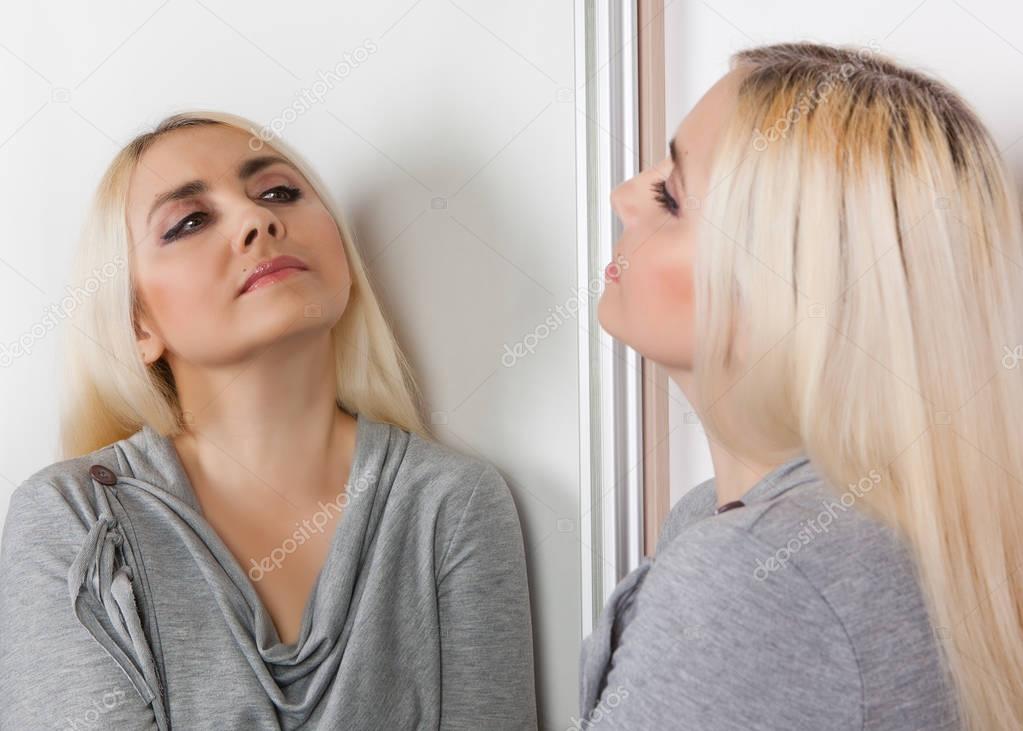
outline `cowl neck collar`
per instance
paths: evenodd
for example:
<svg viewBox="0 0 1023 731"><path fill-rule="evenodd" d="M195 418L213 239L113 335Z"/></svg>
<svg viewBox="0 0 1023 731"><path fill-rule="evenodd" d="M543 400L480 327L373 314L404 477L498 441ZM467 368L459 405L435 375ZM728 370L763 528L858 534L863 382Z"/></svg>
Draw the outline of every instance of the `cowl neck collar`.
<svg viewBox="0 0 1023 731"><path fill-rule="evenodd" d="M121 486L139 489L164 502L195 533L185 541L197 548L200 543L215 558L233 585L224 609L238 641L254 643L262 660L271 668L276 684L286 686L333 653L352 604L358 599L352 594L366 547L371 544L406 449L409 435L398 427L358 414L355 450L346 491L350 496L336 524L325 561L312 587L303 614L299 638L293 643L282 643L271 618L245 570L203 516L197 497L171 438L145 425L128 438L114 443ZM265 683L271 696L281 692ZM320 586L331 586L331 591L320 591Z"/></svg>
<svg viewBox="0 0 1023 731"><path fill-rule="evenodd" d="M198 514L203 516L203 510L172 438L157 431L148 424L144 425L128 438L116 443L121 472L165 491L184 503ZM387 442L391 425L377 421L358 412L356 419L356 436L351 468L352 483L366 471L372 444Z"/></svg>

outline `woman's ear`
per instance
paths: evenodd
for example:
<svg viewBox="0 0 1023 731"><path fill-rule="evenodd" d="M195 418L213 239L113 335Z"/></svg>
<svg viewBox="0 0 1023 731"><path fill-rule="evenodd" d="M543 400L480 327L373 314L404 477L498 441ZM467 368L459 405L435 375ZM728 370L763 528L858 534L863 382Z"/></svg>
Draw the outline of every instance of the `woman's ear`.
<svg viewBox="0 0 1023 731"><path fill-rule="evenodd" d="M143 363L147 366L157 361L164 354L165 344L162 338L158 335L147 317L143 315L138 318L136 329L136 346Z"/></svg>

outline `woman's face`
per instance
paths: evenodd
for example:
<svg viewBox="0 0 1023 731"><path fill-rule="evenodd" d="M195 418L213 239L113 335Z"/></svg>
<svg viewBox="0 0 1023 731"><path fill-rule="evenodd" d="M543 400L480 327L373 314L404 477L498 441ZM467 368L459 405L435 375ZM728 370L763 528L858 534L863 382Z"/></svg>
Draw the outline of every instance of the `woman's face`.
<svg viewBox="0 0 1023 731"><path fill-rule="evenodd" d="M238 363L285 337L326 331L338 321L347 305L351 280L342 239L334 219L304 177L267 144L250 149L251 135L236 128L218 125L179 129L162 136L146 151L131 178L128 197L128 224L133 247L132 266L135 284L143 305L139 344L148 364L163 355L172 366L183 361L198 367ZM307 266L276 282L241 292L244 283L259 263L284 254L296 257ZM202 182L168 200L163 196L194 180ZM281 157L265 165L267 156Z"/></svg>
<svg viewBox="0 0 1023 731"><path fill-rule="evenodd" d="M598 305L598 319L603 329L644 356L672 370L691 371L693 355L694 269L701 204L710 192L709 173L719 133L735 104L740 71L731 71L710 88L681 123L672 141L676 160L668 157L617 187L611 194L612 206L624 228L606 278L606 286Z"/></svg>

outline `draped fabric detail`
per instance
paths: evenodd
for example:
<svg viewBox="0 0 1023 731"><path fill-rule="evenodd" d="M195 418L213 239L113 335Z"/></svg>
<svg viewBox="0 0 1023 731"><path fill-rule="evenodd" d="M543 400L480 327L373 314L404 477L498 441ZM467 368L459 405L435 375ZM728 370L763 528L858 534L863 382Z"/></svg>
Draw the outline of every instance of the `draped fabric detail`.
<svg viewBox="0 0 1023 731"><path fill-rule="evenodd" d="M98 516L92 524L68 572L68 587L74 615L120 667L144 702L152 706L158 730L165 731L170 727L158 671L139 616L132 584L134 578L131 566L126 563L124 534L112 510L106 488L93 479Z"/></svg>

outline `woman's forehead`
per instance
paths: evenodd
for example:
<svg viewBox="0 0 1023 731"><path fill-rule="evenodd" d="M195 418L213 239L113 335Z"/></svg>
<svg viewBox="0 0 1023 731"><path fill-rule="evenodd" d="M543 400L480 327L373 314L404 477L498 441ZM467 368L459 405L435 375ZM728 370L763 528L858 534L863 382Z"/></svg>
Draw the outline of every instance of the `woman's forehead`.
<svg viewBox="0 0 1023 731"><path fill-rule="evenodd" d="M253 135L232 127L220 125L205 125L199 127L183 128L166 133L152 143L142 156L138 168L149 168L153 176L166 176L171 172L189 168L206 168L236 161L242 154L249 153L248 141Z"/></svg>

